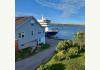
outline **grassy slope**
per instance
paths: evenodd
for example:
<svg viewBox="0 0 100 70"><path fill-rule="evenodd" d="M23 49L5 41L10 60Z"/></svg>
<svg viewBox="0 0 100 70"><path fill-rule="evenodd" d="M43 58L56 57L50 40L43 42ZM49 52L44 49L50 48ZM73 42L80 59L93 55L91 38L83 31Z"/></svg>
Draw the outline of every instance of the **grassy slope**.
<svg viewBox="0 0 100 70"><path fill-rule="evenodd" d="M85 67L85 54L83 53L81 53L79 57L76 57L69 60L66 59L61 61L55 61L52 56L51 60L47 63L45 64L50 64L59 63L63 64L65 68L64 70L86 70L84 69Z"/></svg>

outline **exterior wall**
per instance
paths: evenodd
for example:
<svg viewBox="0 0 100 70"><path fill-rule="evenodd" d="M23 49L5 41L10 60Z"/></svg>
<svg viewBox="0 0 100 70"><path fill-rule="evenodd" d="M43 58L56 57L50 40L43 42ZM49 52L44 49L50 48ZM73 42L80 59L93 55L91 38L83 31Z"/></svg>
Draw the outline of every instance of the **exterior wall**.
<svg viewBox="0 0 100 70"><path fill-rule="evenodd" d="M15 51L19 51L19 45L17 40L15 40Z"/></svg>
<svg viewBox="0 0 100 70"><path fill-rule="evenodd" d="M16 25L16 33L15 31L16 35L16 39L18 40L19 45L19 49L22 49L28 47L34 47L38 44L37 43L42 43L41 42L45 43L45 32L43 32L45 30L39 25L38 24L35 20L31 19L30 19L28 20L22 25L23 24L19 25ZM25 36L24 34L24 37L19 39L18 37L18 33L22 33L20 32L24 32ZM42 33L40 34L38 34L38 33L41 29ZM32 36L32 31L34 31L33 35ZM39 37L41 40L40 42L39 41ZM32 24L33 22L33 26Z"/></svg>
<svg viewBox="0 0 100 70"><path fill-rule="evenodd" d="M40 28L40 30L38 30L42 33L40 34L38 34L38 45L40 43L44 43L45 45L45 30Z"/></svg>

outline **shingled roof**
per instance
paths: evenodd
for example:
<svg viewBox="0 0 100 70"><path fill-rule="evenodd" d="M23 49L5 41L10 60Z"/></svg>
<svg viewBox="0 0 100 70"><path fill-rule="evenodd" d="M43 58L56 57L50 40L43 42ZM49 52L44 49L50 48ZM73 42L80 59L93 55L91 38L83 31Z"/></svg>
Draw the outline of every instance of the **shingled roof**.
<svg viewBox="0 0 100 70"><path fill-rule="evenodd" d="M15 17L15 23L16 25L21 24L27 20L27 19L32 18L34 17L32 16L23 16L19 17Z"/></svg>
<svg viewBox="0 0 100 70"><path fill-rule="evenodd" d="M17 25L22 24L28 19L32 19L36 21L43 29L45 27L42 27L36 19L32 16L21 16L19 17L15 17L15 24Z"/></svg>

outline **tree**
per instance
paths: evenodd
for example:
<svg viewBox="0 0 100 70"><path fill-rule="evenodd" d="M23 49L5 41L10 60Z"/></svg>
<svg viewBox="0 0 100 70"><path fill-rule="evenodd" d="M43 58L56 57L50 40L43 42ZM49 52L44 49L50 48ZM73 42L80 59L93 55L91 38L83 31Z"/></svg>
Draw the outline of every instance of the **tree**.
<svg viewBox="0 0 100 70"><path fill-rule="evenodd" d="M78 32L74 34L74 44L77 44L79 46L80 50L85 47L85 33L83 32Z"/></svg>

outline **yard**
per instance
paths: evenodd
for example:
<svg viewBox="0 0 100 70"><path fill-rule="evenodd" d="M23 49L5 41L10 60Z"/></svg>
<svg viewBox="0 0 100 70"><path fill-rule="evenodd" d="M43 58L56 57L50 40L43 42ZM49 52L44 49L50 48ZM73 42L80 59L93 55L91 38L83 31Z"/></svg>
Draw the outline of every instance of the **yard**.
<svg viewBox="0 0 100 70"><path fill-rule="evenodd" d="M82 32L77 32L75 35L74 40L63 40L59 41L56 47L56 49L55 53L52 58L50 58L47 62L43 64L36 68L38 69L35 70L85 70L85 46L84 39L85 41L84 37L84 33Z"/></svg>
<svg viewBox="0 0 100 70"><path fill-rule="evenodd" d="M81 54L77 57L70 59L66 59L59 61L55 60L54 58L55 56L52 57L46 64L42 64L39 68L36 69L39 70L85 70L85 57L84 53L79 53Z"/></svg>
<svg viewBox="0 0 100 70"><path fill-rule="evenodd" d="M41 47L37 48L34 49L34 51L31 47L25 48L20 51L15 53L15 61L18 61L26 58L36 54L37 53L50 47L49 44L40 44Z"/></svg>

